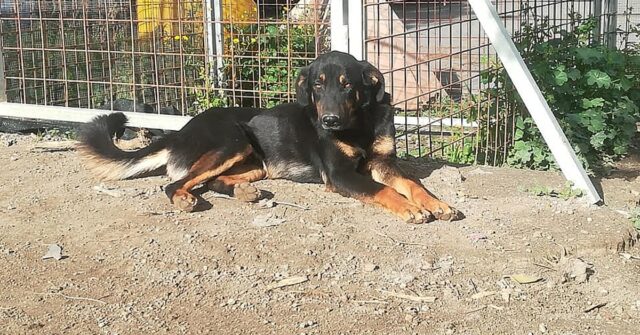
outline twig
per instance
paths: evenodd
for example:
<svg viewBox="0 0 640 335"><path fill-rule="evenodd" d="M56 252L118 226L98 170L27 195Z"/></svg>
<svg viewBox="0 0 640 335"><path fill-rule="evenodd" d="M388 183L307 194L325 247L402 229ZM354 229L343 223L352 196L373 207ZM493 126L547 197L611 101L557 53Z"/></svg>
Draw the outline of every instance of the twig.
<svg viewBox="0 0 640 335"><path fill-rule="evenodd" d="M309 280L307 276L298 276L296 277L290 277L271 284L267 286L266 291L274 290L274 289L300 284L305 282Z"/></svg>
<svg viewBox="0 0 640 335"><path fill-rule="evenodd" d="M388 235L378 231L374 231L377 235L388 238L389 239L393 242L397 244L404 245L408 245L421 246L425 247L426 245L418 243L408 242L400 241Z"/></svg>
<svg viewBox="0 0 640 335"><path fill-rule="evenodd" d="M61 292L55 293L45 292L43 293L33 292L34 294L43 295L57 295L67 299L74 300L82 300L95 302L103 304L107 304L108 303L101 300L90 298L82 297L70 296L60 293Z"/></svg>
<svg viewBox="0 0 640 335"><path fill-rule="evenodd" d="M310 210L310 208L303 206L292 203L276 201L273 202L277 205L281 205L288 206L304 210Z"/></svg>
<svg viewBox="0 0 640 335"><path fill-rule="evenodd" d="M491 304L490 304L486 307L489 307L499 311L501 311L505 308L504 307L498 306Z"/></svg>
<svg viewBox="0 0 640 335"><path fill-rule="evenodd" d="M76 145L79 142L75 141L68 140L66 141L58 141L40 142L36 143L32 149L32 150L49 151L61 151L74 150Z"/></svg>
<svg viewBox="0 0 640 335"><path fill-rule="evenodd" d="M386 294L390 296L402 299L404 299L416 302L425 302L429 303L431 302L435 302L436 298L437 297L430 297L416 296L399 293L394 292L390 291L380 290L381 293Z"/></svg>
<svg viewBox="0 0 640 335"><path fill-rule="evenodd" d="M122 193L116 189L110 189L101 184L99 185L93 186L93 190L94 190L99 194L103 194L108 195L112 197L118 198L122 196Z"/></svg>
<svg viewBox="0 0 640 335"><path fill-rule="evenodd" d="M487 306L485 305L483 306L482 306L473 310L472 310L465 312L465 314L469 314L481 311L487 308Z"/></svg>
<svg viewBox="0 0 640 335"><path fill-rule="evenodd" d="M558 271L555 268L541 264L537 263L531 263L534 265L544 268L554 271Z"/></svg>
<svg viewBox="0 0 640 335"><path fill-rule="evenodd" d="M232 199L234 199L234 198L228 195L223 194L214 192L210 195L214 198Z"/></svg>
<svg viewBox="0 0 640 335"><path fill-rule="evenodd" d="M17 308L15 307L0 307L0 310L11 310Z"/></svg>
<svg viewBox="0 0 640 335"><path fill-rule="evenodd" d="M589 307L582 312L587 313L588 313L596 309L598 309L607 305L607 302L603 302L603 303L596 304Z"/></svg>
<svg viewBox="0 0 640 335"><path fill-rule="evenodd" d="M387 304L390 302L378 300L353 300L352 302L356 303L365 304Z"/></svg>

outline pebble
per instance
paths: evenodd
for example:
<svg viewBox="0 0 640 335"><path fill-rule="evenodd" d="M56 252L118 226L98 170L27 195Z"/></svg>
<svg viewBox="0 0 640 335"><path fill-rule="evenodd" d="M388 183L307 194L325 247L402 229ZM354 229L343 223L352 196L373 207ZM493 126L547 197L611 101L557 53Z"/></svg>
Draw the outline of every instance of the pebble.
<svg viewBox="0 0 640 335"><path fill-rule="evenodd" d="M542 333L546 333L547 332L547 328L545 324L544 323L540 323L539 327L539 331Z"/></svg>
<svg viewBox="0 0 640 335"><path fill-rule="evenodd" d="M11 156L10 159L10 161L14 161L18 160L18 157L16 156Z"/></svg>
<svg viewBox="0 0 640 335"><path fill-rule="evenodd" d="M299 328L306 328L311 327L316 325L316 322L311 320L304 322L299 324Z"/></svg>
<svg viewBox="0 0 640 335"><path fill-rule="evenodd" d="M380 268L376 265L372 263L368 263L364 265L364 271L368 272L372 272Z"/></svg>
<svg viewBox="0 0 640 335"><path fill-rule="evenodd" d="M587 220L587 222L592 222L593 219L590 217L588 217Z"/></svg>

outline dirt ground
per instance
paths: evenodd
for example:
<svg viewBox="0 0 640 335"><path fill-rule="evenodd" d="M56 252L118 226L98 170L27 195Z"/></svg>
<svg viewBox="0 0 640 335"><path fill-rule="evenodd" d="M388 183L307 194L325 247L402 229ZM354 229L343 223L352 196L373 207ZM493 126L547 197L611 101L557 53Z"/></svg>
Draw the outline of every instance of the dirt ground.
<svg viewBox="0 0 640 335"><path fill-rule="evenodd" d="M600 181L607 205L587 206L583 200L533 195L525 189L538 186L560 187L565 183L560 174L474 166L456 168L431 162L406 162L404 166L422 179L430 189L466 214L459 222L437 222L417 226L405 224L384 211L325 191L322 186L263 180L255 185L271 194L275 206L243 203L202 193L210 208L194 213L175 212L161 189L168 179L161 177L102 183L90 176L74 150L51 151L34 148L38 141L33 137L4 134L0 136L0 257L0 334L494 334L639 334L640 324L640 248L632 244L639 237L625 216L639 198L640 182L638 164L621 165L623 169ZM62 247L62 259L42 259L51 243Z"/></svg>

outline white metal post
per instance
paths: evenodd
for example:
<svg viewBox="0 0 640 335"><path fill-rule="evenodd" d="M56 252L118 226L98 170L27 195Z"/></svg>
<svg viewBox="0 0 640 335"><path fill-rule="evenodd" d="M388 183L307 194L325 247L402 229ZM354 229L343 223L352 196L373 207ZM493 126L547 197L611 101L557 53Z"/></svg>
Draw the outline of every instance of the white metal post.
<svg viewBox="0 0 640 335"><path fill-rule="evenodd" d="M496 51L522 99L566 178L572 182L576 188L583 190L591 203L597 203L602 200L581 164L554 116L547 102L533 78L507 31L490 0L468 0L471 6Z"/></svg>
<svg viewBox="0 0 640 335"><path fill-rule="evenodd" d="M344 52L349 52L348 48L349 44L348 24L347 23L348 15L347 17L348 6L345 0L330 0L331 22L331 49Z"/></svg>
<svg viewBox="0 0 640 335"><path fill-rule="evenodd" d="M350 0L348 8L348 23L349 53L359 60L365 59L363 50L364 44L364 36L363 31L364 25L363 4L363 0Z"/></svg>
<svg viewBox="0 0 640 335"><path fill-rule="evenodd" d="M213 28L213 33L208 36L210 43L212 53L214 53L216 58L216 73L214 74L217 81L218 88L222 79L223 67L224 66L223 61L223 42L222 11L223 11L222 0L207 0L207 4L210 6L207 11L208 13L208 18L212 17L213 21L208 21L208 26Z"/></svg>
<svg viewBox="0 0 640 335"><path fill-rule="evenodd" d="M0 45L0 102L4 102L7 101L6 90L5 70L4 59L4 51L2 47Z"/></svg>

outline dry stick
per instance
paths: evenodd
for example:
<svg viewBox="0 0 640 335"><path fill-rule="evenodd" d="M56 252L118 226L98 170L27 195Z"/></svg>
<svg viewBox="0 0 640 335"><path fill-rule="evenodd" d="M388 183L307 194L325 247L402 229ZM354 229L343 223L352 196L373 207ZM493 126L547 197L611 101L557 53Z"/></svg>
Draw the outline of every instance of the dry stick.
<svg viewBox="0 0 640 335"><path fill-rule="evenodd" d="M554 271L558 271L555 268L541 264L537 263L532 263L533 265L548 269Z"/></svg>
<svg viewBox="0 0 640 335"><path fill-rule="evenodd" d="M469 314L481 311L487 308L487 306L485 305L483 306L482 306L473 310L472 310L465 312L465 314Z"/></svg>
<svg viewBox="0 0 640 335"><path fill-rule="evenodd" d="M304 210L309 210L310 208L303 206L291 203L286 202L274 201L276 204L281 205L288 206Z"/></svg>
<svg viewBox="0 0 640 335"><path fill-rule="evenodd" d="M607 302L602 302L604 303L601 303L591 306L583 311L585 313L587 313L605 306L606 304L607 306Z"/></svg>
<svg viewBox="0 0 640 335"><path fill-rule="evenodd" d="M95 302L103 304L107 304L108 303L101 300L90 298L71 296L65 295L61 293L55 293L43 292L45 293L32 292L32 293L40 295L58 295L71 300L82 300Z"/></svg>
<svg viewBox="0 0 640 335"><path fill-rule="evenodd" d="M400 241L388 235L378 231L374 231L377 235L388 238L389 239L393 242L397 244L404 245L408 245L421 246L425 247L426 245L418 243L408 242Z"/></svg>
<svg viewBox="0 0 640 335"><path fill-rule="evenodd" d="M435 302L436 298L437 297L432 297L414 296L400 293L392 292L393 291L380 290L380 292L396 298L404 299L416 302Z"/></svg>
<svg viewBox="0 0 640 335"><path fill-rule="evenodd" d="M304 210L309 210L310 208L303 206L291 203L278 201L274 201L275 204L279 205L288 206ZM214 193L213 192L212 197L217 198L230 199L234 199L236 198L223 194L218 193Z"/></svg>
<svg viewBox="0 0 640 335"><path fill-rule="evenodd" d="M356 303L367 304L387 304L390 302L378 300L353 300L352 302Z"/></svg>
<svg viewBox="0 0 640 335"><path fill-rule="evenodd" d="M59 151L74 150L78 142L69 140L67 141L60 141L40 142L36 143L32 148L32 150L53 151Z"/></svg>

